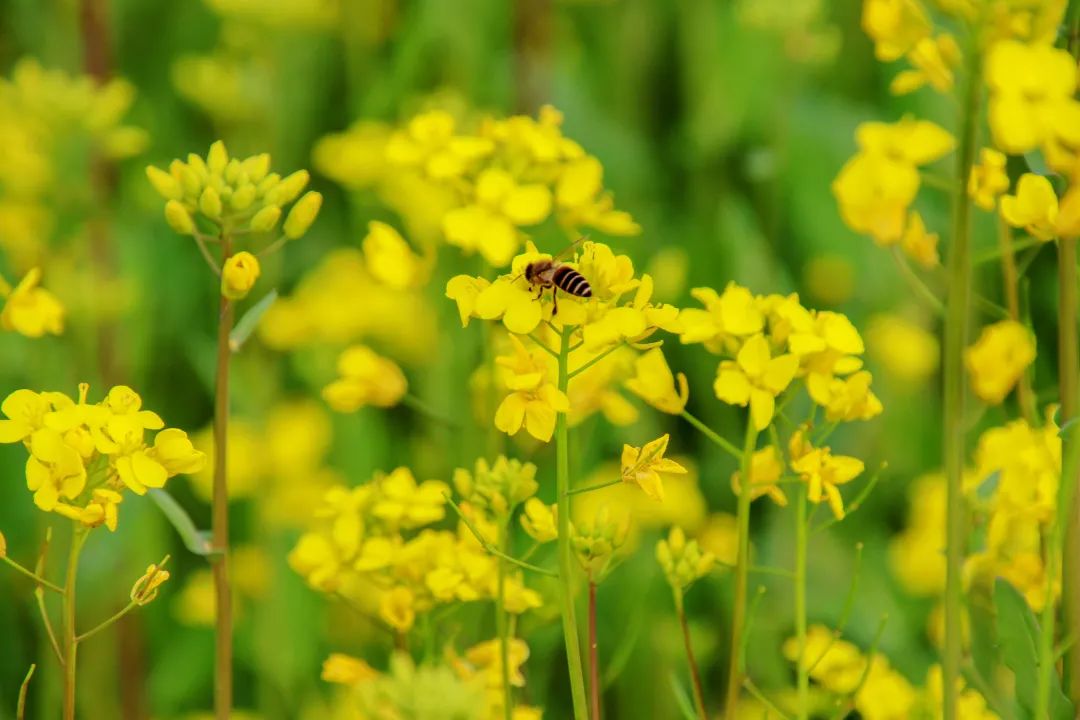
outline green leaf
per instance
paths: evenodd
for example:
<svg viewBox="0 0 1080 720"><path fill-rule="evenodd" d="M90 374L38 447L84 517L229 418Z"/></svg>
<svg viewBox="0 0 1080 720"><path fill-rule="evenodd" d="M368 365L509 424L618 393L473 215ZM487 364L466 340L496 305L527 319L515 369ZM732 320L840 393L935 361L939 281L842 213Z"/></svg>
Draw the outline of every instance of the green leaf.
<svg viewBox="0 0 1080 720"><path fill-rule="evenodd" d="M677 675L673 672L670 677L670 681L677 704L684 720L699 720L689 695L678 679Z"/></svg>
<svg viewBox="0 0 1080 720"><path fill-rule="evenodd" d="M198 530L194 522L187 513L168 492L162 489L150 489L148 493L150 497L178 532L188 550L195 554L210 558L219 555L213 548L209 531Z"/></svg>
<svg viewBox="0 0 1080 720"><path fill-rule="evenodd" d="M278 298L277 290L273 289L264 296L243 315L234 327L229 337L229 348L232 353L238 352L254 331L262 317Z"/></svg>
<svg viewBox="0 0 1080 720"><path fill-rule="evenodd" d="M994 585L994 601L997 614L997 633L1004 663L1014 673L1016 697L1023 712L1027 717L1033 717L1036 705L1038 667L1039 663L1038 649L1040 632L1038 621L1021 594L1009 583L999 578ZM1051 672L1050 700L1051 718L1055 720L1069 720L1073 715L1071 703L1063 693L1060 684L1060 679L1056 672Z"/></svg>

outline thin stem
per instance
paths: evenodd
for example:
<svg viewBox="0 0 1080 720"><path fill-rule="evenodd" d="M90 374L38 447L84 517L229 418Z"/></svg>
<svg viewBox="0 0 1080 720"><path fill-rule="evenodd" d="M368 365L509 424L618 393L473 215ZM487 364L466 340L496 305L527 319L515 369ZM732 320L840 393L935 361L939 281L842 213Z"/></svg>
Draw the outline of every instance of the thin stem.
<svg viewBox="0 0 1080 720"><path fill-rule="evenodd" d="M858 583L863 547L863 543L859 542L856 546L856 552L851 582L837 625L828 642L815 661L808 666L807 673L811 674L826 656L834 644L842 635L854 606Z"/></svg>
<svg viewBox="0 0 1080 720"><path fill-rule="evenodd" d="M765 706L772 713L783 720L790 720L790 716L785 713L770 700L764 694L748 676L744 681L744 686L751 695Z"/></svg>
<svg viewBox="0 0 1080 720"><path fill-rule="evenodd" d="M746 617L747 589L749 565L749 533L752 484L751 480L752 458L756 446L758 434L752 419L747 416L747 424L744 448L741 454L741 481L737 509L738 549L733 604L730 653L725 717L730 718L736 717L739 694L742 686L742 669L740 665L740 649L743 644L744 625Z"/></svg>
<svg viewBox="0 0 1080 720"><path fill-rule="evenodd" d="M566 413L558 413L556 423L556 489L558 517L558 542L561 614L575 720L589 720L573 591L573 553L570 534L571 498L569 494L569 462L568 429ZM558 389L566 394L569 382L568 363L572 328L567 327L562 330L558 366Z"/></svg>
<svg viewBox="0 0 1080 720"><path fill-rule="evenodd" d="M588 585L588 611L589 675L590 707L591 717L595 720L601 720L601 689L598 652L597 617L596 597L597 585L590 577Z"/></svg>
<svg viewBox="0 0 1080 720"><path fill-rule="evenodd" d="M35 595L36 603L51 647L61 667L63 667L65 660L63 652L60 647L57 635L50 620L44 600L44 594L39 590Z"/></svg>
<svg viewBox="0 0 1080 720"><path fill-rule="evenodd" d="M1053 524L1046 571L1049 598L1053 597L1052 583L1056 580L1058 570L1064 571L1061 603L1063 612L1063 635L1073 636L1080 632L1080 571L1077 566L1080 561L1080 509L1074 505L1080 474L1080 441L1075 427L1080 393L1080 359L1078 353L1077 307L1078 303L1076 238L1061 238L1058 243L1059 305L1059 368L1060 426L1068 429L1062 436L1062 475L1058 491L1057 510ZM1074 643L1065 654L1064 672L1066 689L1074 704L1080 703L1080 649ZM1054 614L1044 609L1042 650L1053 643ZM1049 692L1049 677L1043 678L1040 672L1040 691ZM1052 670L1054 663L1044 655L1041 659L1040 671L1046 665ZM1055 604L1048 599L1047 608Z"/></svg>
<svg viewBox="0 0 1080 720"><path fill-rule="evenodd" d="M567 491L567 495L573 495L587 493L620 484L623 482L622 478L617 478L617 479L601 483L594 484L578 488L571 489Z"/></svg>
<svg viewBox="0 0 1080 720"><path fill-rule="evenodd" d="M807 488L797 488L796 517L796 547L794 593L795 617L797 652L797 720L806 720L807 716L809 692L809 669L806 654L807 631L806 588L807 541L808 525L806 516L807 500Z"/></svg>
<svg viewBox="0 0 1080 720"><path fill-rule="evenodd" d="M16 714L16 720L25 720L25 711L29 685L31 679L36 669L36 664L31 664L27 673L20 687L17 701Z"/></svg>
<svg viewBox="0 0 1080 720"><path fill-rule="evenodd" d="M936 314L941 315L945 314L945 306L937 295L919 276L911 266L906 257L898 246L892 246L892 254L902 276L909 286Z"/></svg>
<svg viewBox="0 0 1080 720"><path fill-rule="evenodd" d="M572 379L577 376L586 371L622 347L623 343L620 342L597 355L574 370L569 372L568 378Z"/></svg>
<svg viewBox="0 0 1080 720"><path fill-rule="evenodd" d="M52 583L8 557L7 555L0 556L0 560L12 567L13 569L31 579L38 585L45 588L62 595L65 591L58 586Z"/></svg>
<svg viewBox="0 0 1080 720"><path fill-rule="evenodd" d="M840 720L848 715L854 704L854 700L862 690L869 678L870 672L873 666L873 662L882 636L888 620L888 614L883 614L881 618L870 647L866 655L863 670L855 687L849 694L851 699L833 716L833 720Z"/></svg>
<svg viewBox="0 0 1080 720"><path fill-rule="evenodd" d="M674 594L676 610L680 622L687 659L691 675L695 707L700 720L708 720L704 699L704 693L698 665L694 655L690 633L683 602L682 590L675 590Z"/></svg>
<svg viewBox="0 0 1080 720"><path fill-rule="evenodd" d="M229 720L232 712L232 645L233 631L232 598L228 567L229 545L229 528L227 474L227 448L229 409L229 381L231 353L229 346L229 337L234 323L234 304L221 295L217 347L214 428L214 461L212 507L212 538L217 555L211 560L216 604L214 702L216 720ZM231 238L224 233L221 237L223 262L228 260L232 252Z"/></svg>
<svg viewBox="0 0 1080 720"><path fill-rule="evenodd" d="M76 584L79 558L87 536L87 529L77 526L73 531L68 559L64 591L63 614L64 697L63 706L63 720L75 720L77 652L76 609Z"/></svg>
<svg viewBox="0 0 1080 720"><path fill-rule="evenodd" d="M131 602L112 616L90 630L80 635L76 638L77 642L81 643L109 627L126 615L138 606L135 602Z"/></svg>
<svg viewBox="0 0 1080 720"><path fill-rule="evenodd" d="M1031 236L1026 239L1011 243L1010 250L1014 253L1020 250L1025 250L1034 247L1040 247L1048 242ZM974 256L973 261L974 265L984 264L998 259L1004 249L999 244L999 247Z"/></svg>
<svg viewBox="0 0 1080 720"><path fill-rule="evenodd" d="M1021 311L1019 291L1019 280L1013 248L1011 228L1000 215L997 219L998 239L1001 256L1002 279L1009 317L1012 321L1021 322ZM1035 425L1035 407L1030 375L1025 371L1020 377L1017 389L1017 400L1024 417L1030 425Z"/></svg>
<svg viewBox="0 0 1080 720"><path fill-rule="evenodd" d="M436 409L412 393L406 393L402 398L402 403L413 410L429 419L447 426L451 428L457 428L461 426L457 421L448 415Z"/></svg>
<svg viewBox="0 0 1080 720"><path fill-rule="evenodd" d="M534 332L529 334L528 336L530 340L545 352L551 356L557 359L560 355L553 350L539 338L538 338Z"/></svg>
<svg viewBox="0 0 1080 720"><path fill-rule="evenodd" d="M742 460L743 454L737 447L714 431L697 418L684 409L680 414L687 421L714 443L734 458Z"/></svg>
<svg viewBox="0 0 1080 720"><path fill-rule="evenodd" d="M887 463L883 462L879 468L845 509L844 518L848 517L859 509L873 491L880 480L883 470L887 468ZM825 530L841 521L834 516L823 522L813 529L814 534Z"/></svg>
<svg viewBox="0 0 1080 720"><path fill-rule="evenodd" d="M221 268L210 252L206 244L207 238L197 231L194 235L195 242L202 256L211 270L216 276L220 277L222 272Z"/></svg>
<svg viewBox="0 0 1080 720"><path fill-rule="evenodd" d="M458 516L470 531L486 552L505 561L527 570L551 577L559 577L558 573L520 560L502 551L483 536L448 493L444 493L444 497Z"/></svg>
<svg viewBox="0 0 1080 720"><path fill-rule="evenodd" d="M947 485L945 632L943 671L945 720L954 720L957 716L958 690L962 652L963 595L962 578L966 524L962 482L965 460L965 382L963 353L968 339L972 284L972 270L970 240L970 200L965 189L974 158L981 89L981 53L973 46L965 52L969 65L961 110L956 172L958 186L953 197L953 230L948 262L949 283L944 332L944 462Z"/></svg>
<svg viewBox="0 0 1080 720"><path fill-rule="evenodd" d="M261 258L271 255L279 250L288 242L288 238L283 235L276 239L257 253L258 257Z"/></svg>
<svg viewBox="0 0 1080 720"><path fill-rule="evenodd" d="M505 720L512 720L513 712L513 699L510 681L509 654L508 619L505 609L505 565L502 558L496 557L497 577L497 592L495 600L495 619L499 642L501 680L503 688L503 707ZM500 551L505 553L509 533L504 524L499 530L499 543Z"/></svg>

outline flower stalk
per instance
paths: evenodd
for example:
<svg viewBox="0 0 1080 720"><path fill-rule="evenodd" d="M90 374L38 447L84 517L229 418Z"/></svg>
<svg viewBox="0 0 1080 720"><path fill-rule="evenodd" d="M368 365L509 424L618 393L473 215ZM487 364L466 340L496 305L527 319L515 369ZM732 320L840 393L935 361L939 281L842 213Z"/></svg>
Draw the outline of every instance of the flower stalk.
<svg viewBox="0 0 1080 720"><path fill-rule="evenodd" d="M797 652L797 720L806 720L809 700L809 667L806 655L807 635L806 580L808 522L806 517L808 488L800 486L797 490L796 515L796 548L794 589L795 621Z"/></svg>
<svg viewBox="0 0 1080 720"><path fill-rule="evenodd" d="M63 720L74 720L76 712L77 653L78 639L76 628L76 585L79 559L87 536L87 529L77 526L73 531L67 565L63 602L63 630L62 647L64 676L63 687Z"/></svg>
<svg viewBox="0 0 1080 720"><path fill-rule="evenodd" d="M601 690L598 653L597 616L596 598L597 586L590 576L588 598L588 628L590 709L592 720L599 720L601 716Z"/></svg>
<svg viewBox="0 0 1080 720"><path fill-rule="evenodd" d="M972 268L970 242L971 203L966 190L974 159L981 88L981 55L976 47L967 48L968 66L960 109L960 127L956 169L957 182L953 197L953 216L952 239L948 260L948 290L944 328L944 460L947 488L945 626L945 646L943 662L944 716L946 720L956 719L962 650L963 594L961 575L964 551L965 515L962 481L965 459L965 431L964 422L965 388L964 351L968 339L972 286Z"/></svg>
<svg viewBox="0 0 1080 720"><path fill-rule="evenodd" d="M725 717L735 717L739 699L743 672L741 651L744 641L744 627L746 619L747 590L749 569L749 533L752 484L752 458L757 442L758 433L751 418L748 417L745 441L741 459L741 481L737 509L737 522L738 546L735 573L735 585L733 601L731 639Z"/></svg>
<svg viewBox="0 0 1080 720"><path fill-rule="evenodd" d="M233 630L232 601L228 567L229 528L227 478L227 432L229 408L230 335L234 321L234 302L221 294L217 345L214 424L213 429L214 457L212 503L212 538L216 553L212 561L212 570L216 604L214 705L216 720L229 720L232 709L232 642ZM222 264L230 258L232 249L230 235L222 233Z"/></svg>
<svg viewBox="0 0 1080 720"><path fill-rule="evenodd" d="M576 720L589 720L573 590L573 552L570 535L571 499L569 492L569 464L568 425L565 413L558 413L556 421L556 481L558 528L558 544L560 599L562 607L562 621L571 689L574 716ZM568 369L572 328L567 327L562 330L558 361L558 389L565 394L569 383Z"/></svg>
<svg viewBox="0 0 1080 720"><path fill-rule="evenodd" d="M497 633L499 638L500 667L503 692L503 707L505 720L512 720L513 712L513 699L510 681L508 620L505 608L505 577L506 571L505 564L501 557L496 556L495 560L497 571L497 589L495 601L495 617ZM509 532L504 522L499 529L499 536L498 540L500 552L506 554Z"/></svg>
<svg viewBox="0 0 1080 720"><path fill-rule="evenodd" d="M709 720L705 706L703 686L701 679L700 672L693 650L689 627L684 607L682 590L674 590L674 601L681 628L687 660L691 675L695 708L700 720Z"/></svg>

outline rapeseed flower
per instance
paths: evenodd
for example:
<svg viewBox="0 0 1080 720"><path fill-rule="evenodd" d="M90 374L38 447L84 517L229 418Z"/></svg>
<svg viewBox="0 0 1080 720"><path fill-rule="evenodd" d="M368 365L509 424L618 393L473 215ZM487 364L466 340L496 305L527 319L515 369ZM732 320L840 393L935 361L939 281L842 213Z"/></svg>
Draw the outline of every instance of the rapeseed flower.
<svg viewBox="0 0 1080 720"><path fill-rule="evenodd" d="M322 664L321 679L327 682L355 686L377 677L378 673L362 659L340 653L331 653Z"/></svg>
<svg viewBox="0 0 1080 720"><path fill-rule="evenodd" d="M1046 44L1026 44L1013 40L1004 40L994 44L989 53L986 70L986 82L990 89L989 120L995 146L1008 154L1022 154L1038 147L1051 139L1057 119L1077 102L1073 97L1077 84L1076 63L1068 52Z"/></svg>
<svg viewBox="0 0 1080 720"><path fill-rule="evenodd" d="M719 367L714 389L718 398L730 404L745 406L749 405L753 425L759 431L764 429L771 423L775 409L775 398L787 389L799 368L799 358L793 354L783 354L773 357L764 335L759 334L748 338L739 351L735 361L722 361Z"/></svg>
<svg viewBox="0 0 1080 720"><path fill-rule="evenodd" d="M862 461L853 457L833 455L828 447L817 448L807 447L798 453L793 453L791 467L807 484L808 499L814 503L820 503L824 496L837 520L844 518L843 500L838 487L849 482L862 473L865 467Z"/></svg>
<svg viewBox="0 0 1080 720"><path fill-rule="evenodd" d="M993 211L997 204L997 198L1009 189L1010 183L1006 168L1007 157L999 151L992 148L984 147L980 151L978 164L973 165L968 183L968 194L976 205L985 211Z"/></svg>
<svg viewBox="0 0 1080 720"><path fill-rule="evenodd" d="M516 336L510 335L514 348L514 354L510 356L500 356L496 358L497 365L506 370L506 386L512 391L502 401L496 411L494 421L498 429L512 436L524 427L528 433L538 440L549 442L554 432L557 412L569 412L570 406L568 397L551 382L546 362L538 355L530 352Z"/></svg>
<svg viewBox="0 0 1080 720"><path fill-rule="evenodd" d="M677 462L665 457L670 436L666 434L659 438L649 442L639 448L624 444L621 459L621 477L623 482L637 485L653 500L660 501L664 500L664 489L661 474L684 474L688 471Z"/></svg>
<svg viewBox="0 0 1080 720"><path fill-rule="evenodd" d="M3 308L0 312L0 326L7 330L16 332L29 338L37 338L47 334L60 335L64 330L65 311L58 299L49 291L39 286L41 275L40 268L32 268L13 289L0 278L0 297L4 298Z"/></svg>
<svg viewBox="0 0 1080 720"><path fill-rule="evenodd" d="M783 475L784 467L783 460L777 448L771 444L755 451L752 456L750 472L751 496L752 500L766 495L779 506L786 506L788 502L786 495L778 483ZM731 487L736 496L741 495L741 473L737 471L731 475Z"/></svg>
<svg viewBox="0 0 1080 720"><path fill-rule="evenodd" d="M367 405L383 408L391 407L399 403L408 390L408 383L401 369L390 359L380 356L366 346L354 345L343 352L338 359L337 368L340 377L325 387L322 393L324 398L331 408L339 412L353 412Z"/></svg>
<svg viewBox="0 0 1080 720"><path fill-rule="evenodd" d="M1026 327L1015 321L1008 320L984 327L975 343L965 351L965 362L976 396L990 404L999 404L1012 389L1035 358L1036 350L1032 334Z"/></svg>
<svg viewBox="0 0 1080 720"><path fill-rule="evenodd" d="M680 414L685 407L689 396L688 380L683 372L673 375L661 348L652 348L636 358L635 365L635 375L624 383L626 387L656 409L669 414Z"/></svg>

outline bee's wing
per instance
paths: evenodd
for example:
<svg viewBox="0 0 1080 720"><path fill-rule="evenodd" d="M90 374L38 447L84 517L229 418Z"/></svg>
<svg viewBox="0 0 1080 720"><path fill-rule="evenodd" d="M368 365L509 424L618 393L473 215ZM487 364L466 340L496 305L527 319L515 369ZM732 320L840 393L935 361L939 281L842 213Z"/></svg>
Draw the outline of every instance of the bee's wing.
<svg viewBox="0 0 1080 720"><path fill-rule="evenodd" d="M553 263L557 263L567 257L579 244L588 239L589 235L587 234L581 236L552 258Z"/></svg>

